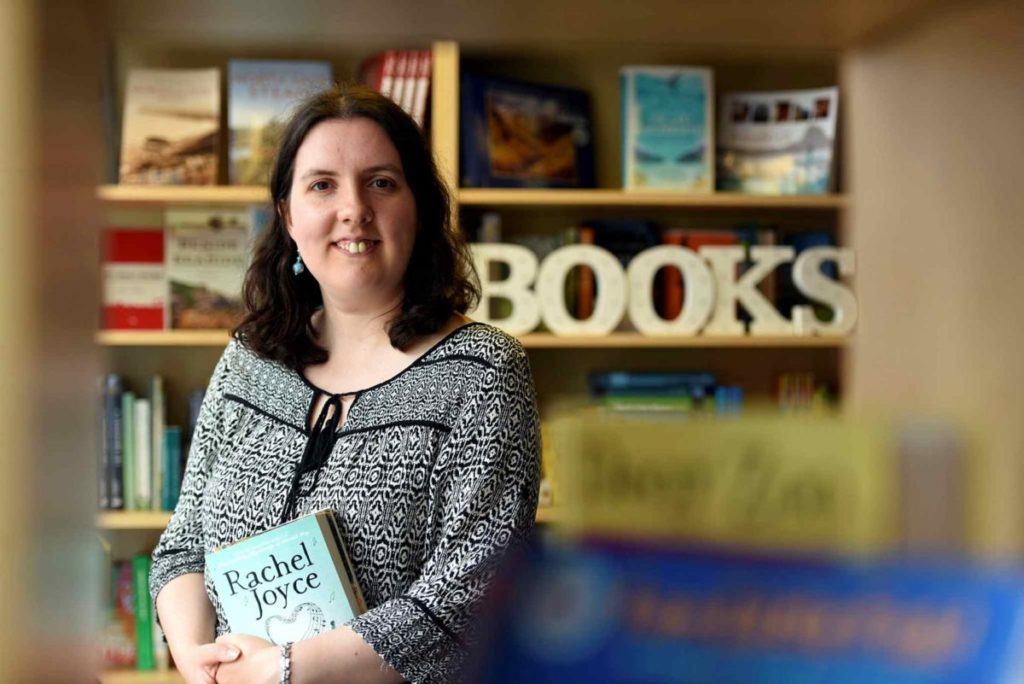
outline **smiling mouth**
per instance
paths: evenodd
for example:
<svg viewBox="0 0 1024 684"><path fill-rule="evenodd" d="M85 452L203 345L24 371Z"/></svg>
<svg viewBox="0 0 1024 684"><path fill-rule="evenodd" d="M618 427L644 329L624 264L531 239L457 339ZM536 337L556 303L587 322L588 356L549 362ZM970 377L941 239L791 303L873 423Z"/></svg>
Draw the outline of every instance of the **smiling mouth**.
<svg viewBox="0 0 1024 684"><path fill-rule="evenodd" d="M380 244L380 240L367 240L344 240L333 243L335 247L350 255L361 255L374 251L376 247Z"/></svg>

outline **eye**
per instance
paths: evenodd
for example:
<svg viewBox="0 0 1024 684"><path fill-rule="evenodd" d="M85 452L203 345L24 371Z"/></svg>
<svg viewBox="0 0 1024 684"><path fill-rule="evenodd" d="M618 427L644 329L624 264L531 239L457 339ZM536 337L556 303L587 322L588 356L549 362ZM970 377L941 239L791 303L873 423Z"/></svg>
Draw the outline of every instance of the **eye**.
<svg viewBox="0 0 1024 684"><path fill-rule="evenodd" d="M378 177L373 179L370 183L371 187L379 189L388 189L396 187L396 183L389 178L385 177Z"/></svg>
<svg viewBox="0 0 1024 684"><path fill-rule="evenodd" d="M315 192L323 192L329 189L330 185L329 181L325 180L318 180L310 185L310 190L313 190Z"/></svg>

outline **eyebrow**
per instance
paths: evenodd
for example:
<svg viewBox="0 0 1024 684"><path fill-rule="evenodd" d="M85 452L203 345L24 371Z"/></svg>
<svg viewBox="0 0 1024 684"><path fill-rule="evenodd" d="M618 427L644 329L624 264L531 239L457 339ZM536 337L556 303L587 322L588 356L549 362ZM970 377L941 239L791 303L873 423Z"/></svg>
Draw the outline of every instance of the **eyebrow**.
<svg viewBox="0 0 1024 684"><path fill-rule="evenodd" d="M391 164L379 164L361 170L360 174L370 174L385 171L397 174L404 177L402 170L398 166ZM338 173L328 169L313 168L303 174L300 178L304 180L317 176L337 177Z"/></svg>

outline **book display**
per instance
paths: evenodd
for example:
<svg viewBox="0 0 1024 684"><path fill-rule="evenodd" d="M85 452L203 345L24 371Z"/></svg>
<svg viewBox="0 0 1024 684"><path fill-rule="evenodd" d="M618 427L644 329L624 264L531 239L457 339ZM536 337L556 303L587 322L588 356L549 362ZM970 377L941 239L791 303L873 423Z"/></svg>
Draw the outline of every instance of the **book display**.
<svg viewBox="0 0 1024 684"><path fill-rule="evenodd" d="M424 124L447 180L453 187L459 222L465 231L486 224L480 239L498 249L517 245L540 264L560 250L586 248L607 251L622 280L639 253L667 246L691 249L710 274L713 265L698 253L704 247L776 246L812 227L833 232L846 199L840 195L788 198L714 193L715 106L714 69L672 68L673 76L648 67L619 70L630 64L649 64L646 55L625 56L613 69L601 69L598 88L564 70L548 74L540 57L528 72L502 72L500 59L489 65L485 56L460 57L458 44L441 41L428 50L367 51L350 60L351 74L334 69L337 78L355 77L393 98ZM786 406L810 412L813 402L791 398L789 378L810 378L832 401L841 396L840 361L845 338L808 335L647 334L629 312L629 290L623 289L621 314L606 333L567 334L547 321L518 333L531 356L544 424L544 477L539 521L558 521L567 484L552 463L556 446L545 421L560 398L592 397L615 415L724 420L754 404L774 401L784 375ZM166 326L146 333L109 327L98 337L124 381L121 415L150 413L133 424L133 445L148 431L149 459L121 456L121 475L136 489L123 510L108 510L98 522L110 537L140 535L153 541L166 524L188 451L189 429L189 393L201 389L227 339L232 314L185 316L183 287L170 286ZM208 303L238 286L255 224L252 215L269 210L262 181L235 171L239 138L232 124L232 144L225 160L232 184L180 195L107 186L98 191L111 214L125 221L147 213L166 233L164 261L167 281L202 288ZM563 277L552 277L569 322L603 321L614 289L599 270L570 262ZM670 323L695 307L703 281L689 280L689 266L673 262L650 270L650 313ZM302 629L339 621L293 603L271 606L256 587L245 587L240 565L233 586L252 610L281 608L274 623L243 627L264 634L302 622ZM636 81L646 126L627 132L614 117L624 100L623 83ZM177 261L189 255L218 262L218 272L189 282ZM645 157L632 173L637 180L623 184L627 139L639 160L646 145L668 160L661 168ZM657 73L656 89L678 88L672 126L654 127L668 92L653 92L642 83ZM160 460L154 460L154 410L163 416ZM163 408L156 408L149 377L163 376ZM209 234L206 247L179 227L194 223ZM516 307L496 298L488 310L498 317L514 313ZM737 279L752 263L746 250L736 265L725 268ZM509 274L500 260L480 272L499 280ZM419 77L429 68L429 113ZM210 556L211 567L230 557L226 549ZM755 283L764 292L773 276ZM306 566L284 581L306 576ZM478 73L468 64L490 66ZM236 111L229 93L227 112ZM229 90L235 81L227 68ZM236 65L233 54L222 63Z"/></svg>

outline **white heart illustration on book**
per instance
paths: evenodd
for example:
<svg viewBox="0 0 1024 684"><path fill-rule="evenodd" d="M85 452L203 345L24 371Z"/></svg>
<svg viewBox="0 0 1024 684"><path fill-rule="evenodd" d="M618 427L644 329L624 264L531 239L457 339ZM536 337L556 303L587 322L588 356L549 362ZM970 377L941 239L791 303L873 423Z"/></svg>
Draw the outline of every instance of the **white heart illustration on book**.
<svg viewBox="0 0 1024 684"><path fill-rule="evenodd" d="M268 638L271 642L278 645L286 643L300 641L315 636L323 631L327 623L323 611L316 603L303 603L294 609L290 618L285 618L277 615L271 616L265 621L265 625Z"/></svg>

